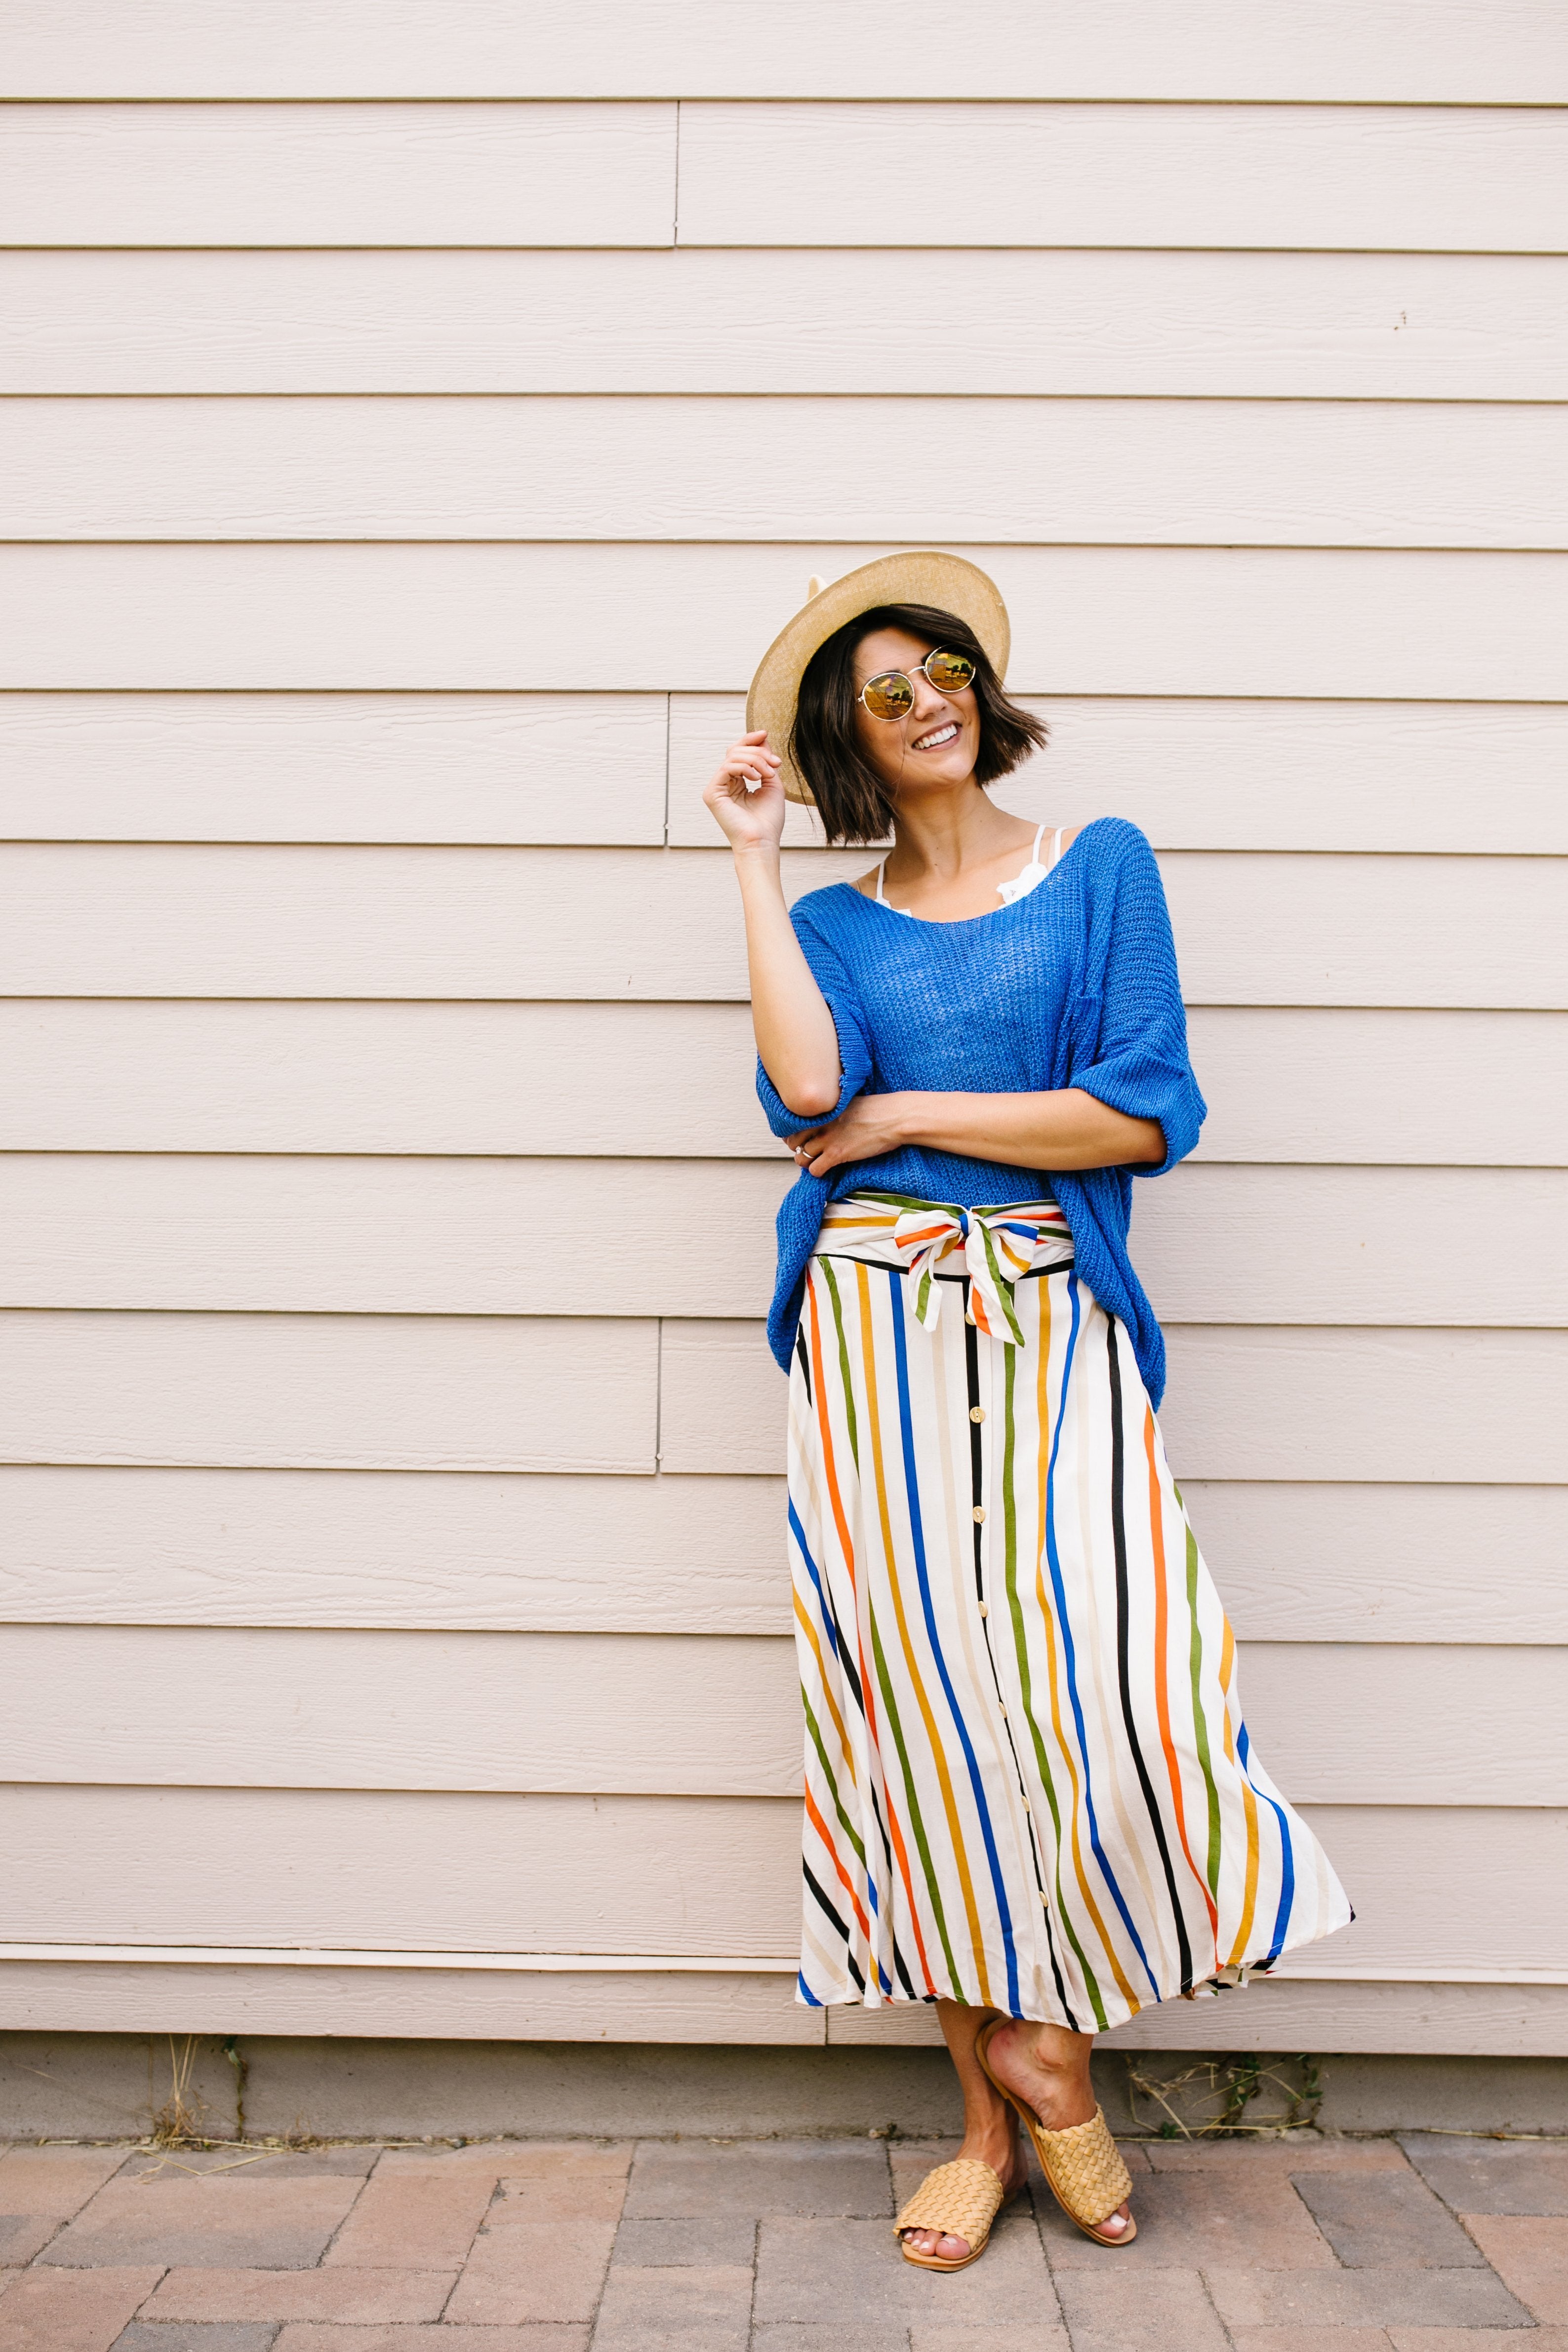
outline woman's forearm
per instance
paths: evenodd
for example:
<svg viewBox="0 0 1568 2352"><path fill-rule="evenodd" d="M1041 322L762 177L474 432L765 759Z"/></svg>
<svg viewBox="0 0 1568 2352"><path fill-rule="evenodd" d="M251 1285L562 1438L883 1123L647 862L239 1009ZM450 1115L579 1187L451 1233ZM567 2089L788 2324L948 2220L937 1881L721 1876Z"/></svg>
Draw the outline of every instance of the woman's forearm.
<svg viewBox="0 0 1568 2352"><path fill-rule="evenodd" d="M736 847L735 866L745 914L754 1031L761 1064L788 1108L806 1118L826 1117L837 1105L841 1068L838 1037L831 1012L799 944L783 895L777 846Z"/></svg>
<svg viewBox="0 0 1568 2352"><path fill-rule="evenodd" d="M897 1106L893 1114L904 1141L970 1158L1032 1169L1074 1171L1133 1164L1159 1165L1167 1150L1159 1123L1116 1111L1082 1089L1071 1087L1054 1092L1000 1094L911 1092L880 1099Z"/></svg>

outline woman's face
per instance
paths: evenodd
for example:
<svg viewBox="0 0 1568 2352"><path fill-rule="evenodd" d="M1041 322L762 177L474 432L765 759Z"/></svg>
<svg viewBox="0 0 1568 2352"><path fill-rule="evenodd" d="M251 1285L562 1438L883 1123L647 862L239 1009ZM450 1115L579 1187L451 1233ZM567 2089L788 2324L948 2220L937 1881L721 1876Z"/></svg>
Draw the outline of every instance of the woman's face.
<svg viewBox="0 0 1568 2352"><path fill-rule="evenodd" d="M856 702L857 740L872 764L895 795L934 785L951 788L972 776L979 751L979 718L974 688L940 693L918 667L935 648L932 641L893 627L869 634L856 647L852 678L857 695L869 678L887 670L903 671L911 681L915 699L909 714L901 720L878 720Z"/></svg>

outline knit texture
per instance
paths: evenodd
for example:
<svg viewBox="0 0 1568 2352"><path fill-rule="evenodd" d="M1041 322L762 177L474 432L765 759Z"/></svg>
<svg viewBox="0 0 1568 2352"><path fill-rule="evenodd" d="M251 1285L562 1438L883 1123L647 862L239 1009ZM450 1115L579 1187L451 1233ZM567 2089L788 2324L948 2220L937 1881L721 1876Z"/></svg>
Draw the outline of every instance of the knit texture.
<svg viewBox="0 0 1568 2352"><path fill-rule="evenodd" d="M1079 1087L1124 1113L1158 1122L1167 1145L1162 1163L1073 1172L1030 1171L916 1146L836 1169L821 1180L802 1171L778 1213L778 1280L767 1330L775 1359L788 1370L803 1297L803 1278L828 1200L870 1187L969 1208L1053 1195L1067 1214L1079 1273L1103 1307L1125 1326L1153 1402L1163 1395L1166 1351L1158 1323L1127 1255L1134 1175L1160 1175L1193 1150L1206 1109L1190 1066L1174 943L1159 872L1145 835L1128 821L1102 818L1084 827L1045 881L1019 899L982 916L949 924L915 920L841 883L806 895L791 910L795 932L835 1020L842 1072L835 1118L858 1092L1029 1092ZM820 1124L788 1109L759 1064L757 1088L774 1132L784 1138Z"/></svg>

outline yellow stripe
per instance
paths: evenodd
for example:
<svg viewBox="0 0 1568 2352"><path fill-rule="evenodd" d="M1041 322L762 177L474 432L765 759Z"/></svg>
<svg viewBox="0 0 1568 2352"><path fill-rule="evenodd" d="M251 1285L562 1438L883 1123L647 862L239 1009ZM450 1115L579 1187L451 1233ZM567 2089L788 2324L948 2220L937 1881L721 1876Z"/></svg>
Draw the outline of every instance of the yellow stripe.
<svg viewBox="0 0 1568 2352"><path fill-rule="evenodd" d="M797 1592L794 1599L795 1615L810 1643L817 1662L821 1693L838 1732L841 1751L850 1773L852 1786L858 1784L855 1763L842 1719L831 1695L825 1664L816 1630L812 1624Z"/></svg>
<svg viewBox="0 0 1568 2352"><path fill-rule="evenodd" d="M1226 1621L1218 1680L1226 1701L1223 1717L1224 1745L1228 1759L1236 1767L1243 1795L1248 1829L1248 1853L1242 1914L1239 1932L1227 1966L1239 1964L1249 1943L1256 1905L1260 1858L1257 1803L1247 1777L1238 1765L1231 1728L1229 1701L1234 1665L1235 1649L1233 1631Z"/></svg>

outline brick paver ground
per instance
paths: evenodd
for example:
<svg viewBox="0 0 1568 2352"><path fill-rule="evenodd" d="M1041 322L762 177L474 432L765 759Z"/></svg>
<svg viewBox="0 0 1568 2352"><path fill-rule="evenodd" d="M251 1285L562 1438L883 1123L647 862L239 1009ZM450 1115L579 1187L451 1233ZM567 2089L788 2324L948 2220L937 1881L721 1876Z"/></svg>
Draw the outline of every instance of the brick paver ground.
<svg viewBox="0 0 1568 2352"><path fill-rule="evenodd" d="M161 2156L142 2148L14 2146L0 2155L0 2352L1568 2352L1568 2144L1407 2134L1394 2141L1301 2135L1272 2142L1144 2143L1126 2147L1141 2235L1125 2252L1102 2252L1069 2227L1041 2184L1001 2219L985 2259L962 2273L932 2276L900 2260L889 2223L898 2200L952 2146L876 2140L332 2146L257 2156L223 2149Z"/></svg>

